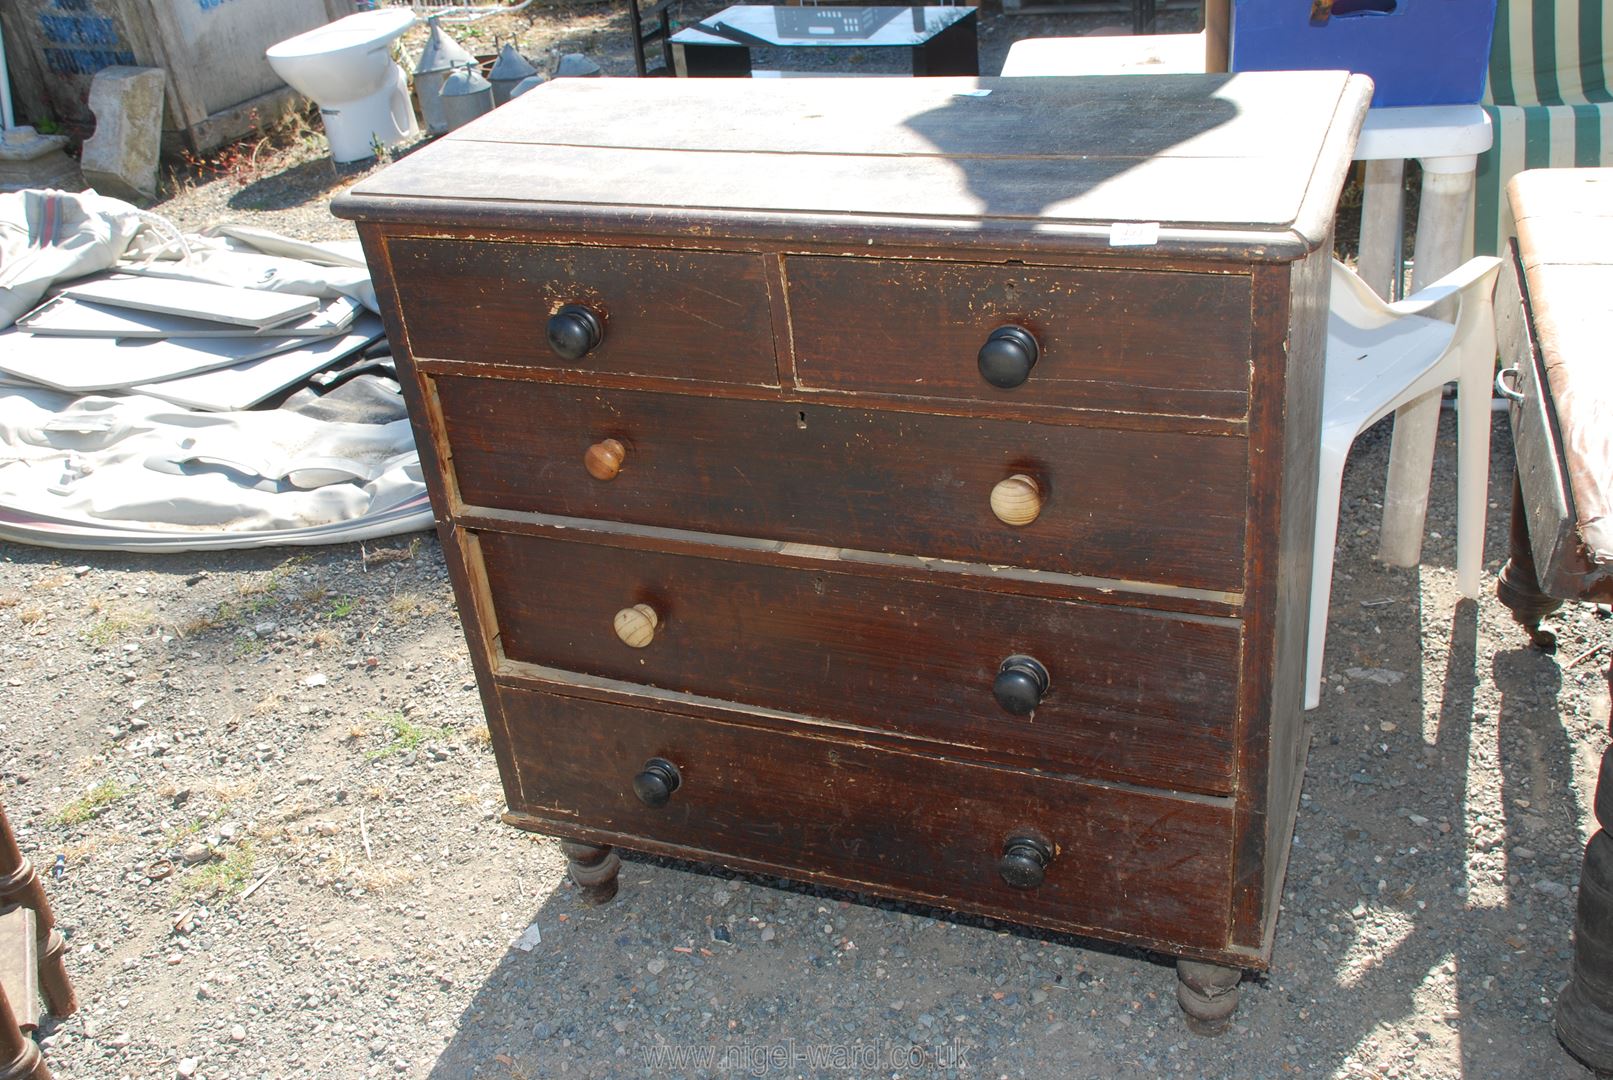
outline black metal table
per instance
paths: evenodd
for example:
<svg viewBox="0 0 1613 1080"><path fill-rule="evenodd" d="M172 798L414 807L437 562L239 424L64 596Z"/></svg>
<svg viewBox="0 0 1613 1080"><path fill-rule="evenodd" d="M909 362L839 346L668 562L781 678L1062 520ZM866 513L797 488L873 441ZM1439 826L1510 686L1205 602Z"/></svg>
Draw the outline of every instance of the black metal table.
<svg viewBox="0 0 1613 1080"><path fill-rule="evenodd" d="M975 8L955 6L917 7L849 7L742 5L727 8L674 34L671 40L678 75L693 77L750 77L752 48L905 48L911 51L913 76L979 75Z"/></svg>

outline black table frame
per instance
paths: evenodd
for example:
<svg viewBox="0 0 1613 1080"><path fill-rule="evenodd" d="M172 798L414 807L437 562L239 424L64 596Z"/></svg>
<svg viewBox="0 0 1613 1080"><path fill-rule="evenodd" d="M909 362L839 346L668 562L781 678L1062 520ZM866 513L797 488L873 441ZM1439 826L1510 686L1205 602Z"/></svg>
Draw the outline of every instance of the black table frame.
<svg viewBox="0 0 1613 1080"><path fill-rule="evenodd" d="M962 19L941 31L924 43L910 47L913 76L975 76L979 75L977 12L971 11ZM684 77L729 77L746 78L752 75L751 45L738 41L730 43L683 43L673 40L672 45L677 74ZM780 48L815 47L811 42L804 41L798 45L792 43L759 45L754 47ZM870 45L871 49L891 49L903 46Z"/></svg>

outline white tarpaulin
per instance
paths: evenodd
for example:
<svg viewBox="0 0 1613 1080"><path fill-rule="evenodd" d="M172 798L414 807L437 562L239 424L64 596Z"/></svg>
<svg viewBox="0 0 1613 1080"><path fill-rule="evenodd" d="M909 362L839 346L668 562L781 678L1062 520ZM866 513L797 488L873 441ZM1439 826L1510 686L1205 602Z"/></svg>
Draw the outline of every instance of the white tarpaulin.
<svg viewBox="0 0 1613 1080"><path fill-rule="evenodd" d="M340 542L428 528L432 518L398 385L383 373L365 372L340 389L361 406L344 408L339 392L302 391L282 407L213 412L196 411L138 391L74 394L12 379L0 385L0 538L58 547L156 551ZM0 196L0 328L8 327L65 282L111 269L324 298L348 297L376 311L375 295L355 244L314 245L249 228L223 226L203 236L184 236L158 216L92 193L28 191ZM80 338L50 337L53 363L70 372Z"/></svg>

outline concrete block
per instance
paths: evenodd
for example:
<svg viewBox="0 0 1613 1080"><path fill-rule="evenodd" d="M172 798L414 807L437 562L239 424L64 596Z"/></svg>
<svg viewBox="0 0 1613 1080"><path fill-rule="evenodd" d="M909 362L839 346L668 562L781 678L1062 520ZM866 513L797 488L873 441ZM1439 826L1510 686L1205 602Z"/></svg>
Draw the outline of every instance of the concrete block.
<svg viewBox="0 0 1613 1080"><path fill-rule="evenodd" d="M602 70L598 64L582 53L568 53L561 57L555 73L556 77L602 77Z"/></svg>
<svg viewBox="0 0 1613 1080"><path fill-rule="evenodd" d="M94 133L84 144L80 164L86 182L98 193L134 202L149 202L155 198L163 111L165 72L157 68L115 66L102 69L92 81L88 104L97 121Z"/></svg>

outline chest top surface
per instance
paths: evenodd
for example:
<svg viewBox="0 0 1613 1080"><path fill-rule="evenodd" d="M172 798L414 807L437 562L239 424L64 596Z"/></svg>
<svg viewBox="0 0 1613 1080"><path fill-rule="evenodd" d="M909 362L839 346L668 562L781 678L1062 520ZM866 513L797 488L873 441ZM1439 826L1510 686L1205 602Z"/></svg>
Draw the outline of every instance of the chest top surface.
<svg viewBox="0 0 1613 1080"><path fill-rule="evenodd" d="M1370 94L1370 83L1341 71L1133 77L732 80L556 80L363 181L332 204L337 215L363 221L619 232L725 239L881 237L895 242L1066 248L1108 248L1115 222L1159 223L1158 249L1258 259L1293 259L1322 243Z"/></svg>

